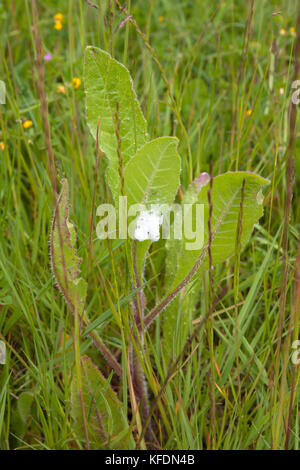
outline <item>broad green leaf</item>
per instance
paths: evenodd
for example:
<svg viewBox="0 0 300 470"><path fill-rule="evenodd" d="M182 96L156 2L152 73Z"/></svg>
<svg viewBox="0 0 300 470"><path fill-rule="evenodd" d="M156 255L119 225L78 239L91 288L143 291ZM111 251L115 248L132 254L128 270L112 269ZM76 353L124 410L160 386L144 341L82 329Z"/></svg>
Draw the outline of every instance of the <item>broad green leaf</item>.
<svg viewBox="0 0 300 470"><path fill-rule="evenodd" d="M141 203L147 206L151 204L171 204L173 201L179 186L180 168L180 158L177 150L178 140L174 137L161 137L147 143L139 149L132 159L128 163L125 168L124 174L125 184L125 193L128 198L128 205Z"/></svg>
<svg viewBox="0 0 300 470"><path fill-rule="evenodd" d="M26 423L30 414L34 399L34 397L33 393L29 392L24 392L20 394L20 395L17 402L17 407L20 417L24 424L25 423Z"/></svg>
<svg viewBox="0 0 300 470"><path fill-rule="evenodd" d="M34 393L30 392L22 392L19 396L17 402L16 408L11 410L11 429L12 435L15 435L18 439L23 439L25 433L30 429L30 433L34 433L34 428L35 424L32 423L35 421L34 414ZM30 418L33 414L33 419Z"/></svg>
<svg viewBox="0 0 300 470"><path fill-rule="evenodd" d="M80 266L81 260L76 253L76 234L74 226L69 221L68 190L68 183L65 178L62 182L62 189L57 201L52 224L50 240L50 248L51 266L58 287L72 311L77 307L78 315L83 311L87 292L87 283L82 278L78 277L80 273Z"/></svg>
<svg viewBox="0 0 300 470"><path fill-rule="evenodd" d="M229 173L215 177L213 181L212 198L213 215L212 224L212 233L217 229L212 244L212 263L215 265L222 262L234 254L236 243L236 231L239 218L242 186L245 178L241 243L241 248L245 245L251 235L254 225L263 214L262 204L263 200L261 190L262 186L268 184L268 180L264 179L257 175L244 172ZM195 303L197 299L197 287L199 280L194 285L185 287L180 295L165 309L163 317L164 321L163 329L164 339L164 355L167 364L172 356L174 340L174 333L180 329L180 339L184 343L187 336ZM186 239L180 240L171 239L166 242L166 272L165 277L166 293L174 289L186 276L192 268L203 250L187 251L185 247ZM182 201L182 208L186 204L204 204L204 248L208 241L208 221L209 209L208 198L209 184L208 180L202 188L198 187L200 191L197 196L197 187L191 183ZM208 256L206 255L203 265L208 269ZM182 313L184 317L177 317Z"/></svg>
<svg viewBox="0 0 300 470"><path fill-rule="evenodd" d="M90 46L85 50L85 73L86 111L88 124L92 135L96 140L98 121L99 120L98 142L100 147L108 159L109 165L107 172L107 179L114 196L116 199L120 191L120 165L118 147L120 150L123 168L129 160L147 140L146 121L140 108L129 72L126 67L114 59L106 52L98 48Z"/></svg>
<svg viewBox="0 0 300 470"><path fill-rule="evenodd" d="M241 248L245 245L249 239L255 225L263 214L263 204L262 187L270 182L256 174L245 172L229 172L214 178L212 192L212 228L213 238L211 250L212 250L212 264L215 265L224 261L235 253L237 225L239 218L243 181L245 180L243 204L243 211L241 241ZM196 203L204 205L204 240L203 247L198 250L186 250L186 245L187 239L175 240L172 243L174 256L176 256L176 260L170 268L169 276L173 278L172 288L179 284L190 271L199 257L204 247L207 245L209 236L208 228L209 208L208 197L209 183L200 190ZM207 269L209 265L207 253L203 263Z"/></svg>
<svg viewBox="0 0 300 470"><path fill-rule="evenodd" d="M178 140L173 137L161 137L147 143L142 147L138 151L125 167L124 175L125 187L125 193L128 198L128 206L135 204L142 204L149 208L151 204L172 204L179 186L181 166L180 157L177 151ZM138 271L142 272L144 256L149 247L151 242L147 240L143 242L137 242L137 257Z"/></svg>
<svg viewBox="0 0 300 470"><path fill-rule="evenodd" d="M123 406L114 391L98 369L87 356L81 358L82 375L81 373L82 389L82 399L87 433L90 446L91 449L116 449L127 450L133 447L133 440L130 428L123 412ZM71 382L71 414L74 420L74 429L76 437L81 440L84 445L86 442L86 437L81 402L78 390L77 378L74 376Z"/></svg>

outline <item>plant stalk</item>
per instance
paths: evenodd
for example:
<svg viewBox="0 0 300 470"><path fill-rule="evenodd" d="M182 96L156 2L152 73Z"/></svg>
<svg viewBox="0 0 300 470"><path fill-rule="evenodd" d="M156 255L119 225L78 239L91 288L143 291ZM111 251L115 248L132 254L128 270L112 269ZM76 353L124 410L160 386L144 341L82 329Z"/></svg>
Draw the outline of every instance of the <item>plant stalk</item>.
<svg viewBox="0 0 300 470"><path fill-rule="evenodd" d="M131 354L131 371L133 387L137 403L139 404L141 408L142 424L149 423L145 431L145 437L147 441L152 441L152 432L151 419L149 419L148 393L148 389L144 371L141 362L143 360L144 342L144 333L143 329L144 313L144 308L145 304L144 293L142 289L137 267L136 250L136 242L134 240L132 250L133 266L135 282L134 288L138 289L138 293L135 297L132 305L134 322L138 330L138 337L134 334L133 339L136 343L136 348L141 351L141 355L137 352L134 345L132 345ZM140 324L142 328L138 328Z"/></svg>

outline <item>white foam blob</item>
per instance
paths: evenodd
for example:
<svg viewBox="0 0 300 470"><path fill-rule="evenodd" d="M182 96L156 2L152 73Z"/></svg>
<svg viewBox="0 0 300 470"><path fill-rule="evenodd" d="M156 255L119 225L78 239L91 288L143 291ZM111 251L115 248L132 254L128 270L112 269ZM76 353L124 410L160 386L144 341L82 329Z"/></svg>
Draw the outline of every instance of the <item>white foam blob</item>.
<svg viewBox="0 0 300 470"><path fill-rule="evenodd" d="M158 241L160 238L160 226L163 221L163 216L160 211L151 209L152 210L143 210L139 215L136 221L136 226L134 234L134 238L139 241L151 240L152 241Z"/></svg>

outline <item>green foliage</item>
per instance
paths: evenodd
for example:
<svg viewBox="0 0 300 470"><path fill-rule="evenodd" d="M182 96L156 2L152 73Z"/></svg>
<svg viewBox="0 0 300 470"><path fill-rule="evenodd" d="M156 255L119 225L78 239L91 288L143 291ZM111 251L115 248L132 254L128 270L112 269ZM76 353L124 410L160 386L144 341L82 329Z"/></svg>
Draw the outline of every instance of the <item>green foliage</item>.
<svg viewBox="0 0 300 470"><path fill-rule="evenodd" d="M212 238L211 251L213 267L235 254L238 223L242 226L239 248L242 248L248 240L255 224L263 214L262 206L263 200L261 189L268 181L255 174L244 172L230 172L214 178L212 189L207 181L197 197L196 187L191 184L182 202L182 208L186 209L189 204L188 214L190 221L194 219L194 210L197 205L204 205L204 219L195 221L202 226L204 236L200 247L187 249L188 238L169 240L166 244L166 284L170 293L183 281L188 278L203 250L207 249L209 237L209 191L211 191L212 216L211 225ZM123 168L123 161L114 160L120 165L119 172L111 173L109 179L111 187L118 187L121 175L124 195L128 196L128 207L137 204L143 204L146 209L152 204L172 204L178 189L181 167L180 158L177 152L177 140L171 137L162 137L142 145ZM95 66L95 58L103 56L101 50L96 53L87 47L86 74L89 78L86 82L87 97L93 97L92 106L87 100L87 115L90 127L95 135L96 110L102 106L95 107L97 90L101 101L106 94L108 86L118 83L117 93L121 90L124 79L118 82L120 63L106 72L108 56L104 54L106 62L101 62L99 58ZM183 294L172 304L167 307L164 320L164 331L166 360L170 357L178 318L178 308L188 309L189 315L181 327L182 345L188 334L196 289L190 289L185 286ZM136 263L138 276L142 276L146 254L151 243L149 239L142 242L136 242ZM112 117L112 124L104 137L104 142L114 142L115 147L118 147L119 132ZM132 145L121 139L123 154L131 157ZM127 117L133 109L130 101L124 101L122 110ZM99 74L103 76L107 72L107 82L97 80ZM208 256L207 251L203 261L205 267L208 268ZM112 155L111 145L107 146L108 157ZM103 106L109 109L109 102L104 102ZM183 235L187 237L184 226ZM128 71L125 76L130 80ZM91 105L94 112L89 111ZM243 216L240 221L241 211Z"/></svg>
<svg viewBox="0 0 300 470"><path fill-rule="evenodd" d="M241 248L245 246L253 230L253 226L263 214L263 198L261 189L264 185L269 184L269 181L257 175L243 172L230 172L214 178L211 194L212 214L211 232L216 231L212 241L211 250L213 267L235 254L237 231L241 209L243 215L242 219ZM182 205L187 204L204 204L204 236L202 249L187 251L184 245L189 241L183 238L182 240L171 239L166 242L166 272L165 277L167 292L175 288L187 275L207 245L209 236L208 224L209 212L209 205L208 194L210 185L208 181L200 190L197 196L197 186L192 183L188 189L182 201ZM164 347L167 364L171 356L174 339L174 331L181 335L181 344L184 344L188 331L199 288L199 280L197 284L184 290L184 295L179 297L167 307L164 313ZM209 267L208 253L202 262L206 269ZM241 205L242 187L245 180L243 200ZM176 323L180 321L180 329ZM191 211L195 210L192 206Z"/></svg>
<svg viewBox="0 0 300 470"><path fill-rule="evenodd" d="M77 438L85 445L87 439L91 449L110 449L127 450L133 447L133 439L131 435L131 431L123 411L123 406L112 389L110 385L97 368L87 356L81 356L82 384L82 403L78 389L77 376L73 376L71 383L71 414L74 420L74 432Z"/></svg>
<svg viewBox="0 0 300 470"><path fill-rule="evenodd" d="M257 175L244 172L229 172L214 178L211 194L212 204L212 217L211 226L212 242L211 246L212 262L212 267L224 261L235 253L237 229L241 207L242 189L243 181L245 181L242 209L243 216L242 221L241 246L243 248L252 233L254 224L258 222L263 213L263 198L261 189L264 185L269 184L269 181ZM209 214L209 199L208 201L209 183L201 189L195 204L204 204L204 215L203 228L204 234L203 245L201 249L191 250L186 250L187 237L180 240L172 240L170 245L172 264L169 264L170 273L167 276L174 278L171 289L176 287L187 275L194 265L204 249L208 246L209 234L208 224ZM204 267L209 268L208 251L203 261ZM193 207L189 210L193 212Z"/></svg>
<svg viewBox="0 0 300 470"><path fill-rule="evenodd" d="M19 397L17 403L17 407L19 414L20 417L24 424L26 422L31 411L32 406L34 402L34 397L33 393L27 392L23 392Z"/></svg>
<svg viewBox="0 0 300 470"><path fill-rule="evenodd" d="M100 147L105 154L109 162L107 177L112 192L116 200L120 192L120 166L125 166L128 161L147 140L146 123L135 94L132 81L128 69L114 59L106 52L98 48L90 46L85 50L85 76L86 110L88 124L92 135L96 139L98 130L98 139Z"/></svg>
<svg viewBox="0 0 300 470"><path fill-rule="evenodd" d="M170 137L162 137L145 144L128 163L125 168L124 174L125 186L125 193L128 197L128 205L139 204L144 204L147 209L152 204L172 204L179 186L180 168L180 158L177 151L177 139ZM144 257L151 243L147 240L143 242L138 242L137 249L137 268L139 273L142 273L144 266Z"/></svg>
<svg viewBox="0 0 300 470"><path fill-rule="evenodd" d="M299 112L295 124L295 185L288 223L284 223L289 185L285 177L290 133L289 122L297 36L297 1L255 2L251 15L252 2L225 0L208 2L181 2L177 0L121 2L130 12L121 11L115 1L36 1L38 16L36 25L32 13L32 2L2 0L0 7L0 79L6 83L6 105L0 105L0 221L0 339L6 342L6 364L0 364L0 449L68 450L87 445L83 433L77 439L71 412L70 371L74 368L73 321L54 285L49 264L49 226L53 213L53 202L43 110L38 82L37 55L33 33L37 30L42 46L41 65L57 182L66 177L70 187L71 220L75 222L78 247L89 289L84 308L92 323L86 328L80 321L78 349L81 357L87 353L107 378L112 370L93 347L89 333L97 333L118 359L122 377L113 376L111 383L129 417L133 406L128 387L127 363L129 334L128 323L133 296L127 253L128 244L122 240L102 242L95 239L95 208L103 202L108 202L105 171L115 172L119 187L112 190L115 198L120 190L118 149L114 153L114 171L108 153L96 159L95 141L88 129L85 110L83 60L86 44L96 45L129 68L147 125L149 141L161 136L177 136L182 169L180 186L185 198L190 181L213 165L214 177L230 170L251 171L271 180L264 203L264 213L241 253L237 249L231 258L214 266L211 284L206 265L198 272L197 279L182 291L144 335L145 351L139 358L147 376L150 405L156 404L152 415L154 433L162 449L280 450L300 448L299 406L300 400L299 369L292 364L292 342L299 338L299 311L296 273L300 215ZM147 303L145 314L161 302L174 280L167 265L172 258L161 240L154 243L147 259L144 287ZM176 370L165 383L169 358L176 359L185 346ZM63 15L62 30L55 30L53 16L59 12ZM213 294L211 320L200 326L210 306L210 288ZM186 344L186 331L196 331L197 336ZM23 393L34 394L34 403L29 408L30 397L20 399ZM287 283L281 276L286 259L288 269ZM170 337L170 353L165 350L167 330ZM104 123L113 122L115 115L109 111ZM135 437L141 437L140 428L133 422ZM26 130L21 124L28 119L34 123ZM81 85L75 88L72 77L81 78ZM96 133L98 111L95 106L94 137ZM288 240L287 253L283 247L284 231ZM169 309L174 308L174 320L168 321ZM50 52L53 57L47 62L42 56ZM101 149L105 138L104 132L98 142ZM134 20L145 36L139 35ZM135 156L134 150L123 167Z"/></svg>
<svg viewBox="0 0 300 470"><path fill-rule="evenodd" d="M173 201L178 189L180 173L180 158L177 151L178 142L176 138L170 137L162 137L144 144L126 166L124 173L125 185L125 193L128 197L128 205L139 204L144 204L147 208L151 204L171 204Z"/></svg>
<svg viewBox="0 0 300 470"><path fill-rule="evenodd" d="M72 312L75 313L75 330L77 333L75 340L75 356L77 365L76 374L72 381L73 391L72 401L73 405L73 416L78 420L84 423L87 410L81 408L81 395L83 396L83 400L86 405L94 390L94 386L99 386L105 380L87 358L83 358L83 374L81 374L79 363L78 345L79 341L78 330L79 318L88 321L84 309L87 287L86 281L79 277L81 261L76 252L76 234L74 225L69 222L68 193L68 185L67 180L63 180L61 192L58 198L52 225L50 243L50 249L52 270L58 286ZM106 387L109 396L113 399L110 404L113 410L103 408L103 405L98 408L98 396L95 402L96 409L93 412L92 416L98 419L90 423L90 419L88 416L87 421L93 433L92 442L95 446L100 443L94 434L97 432L102 435L102 441L107 441L108 437L106 432L101 434L101 426L111 425L109 414L116 412L118 403L108 383ZM96 334L92 334L94 339L100 347L101 352L107 358L108 362L114 365L114 357L112 362L111 355ZM98 423L98 432L95 423ZM80 409L80 420L78 415ZM121 442L120 445L126 445Z"/></svg>
<svg viewBox="0 0 300 470"><path fill-rule="evenodd" d="M79 277L81 260L76 253L76 234L74 226L69 220L68 193L68 183L65 178L62 182L62 189L57 201L52 224L50 242L50 254L52 271L58 287L72 311L76 311L80 315L84 308L87 290L87 284L85 280Z"/></svg>
<svg viewBox="0 0 300 470"><path fill-rule="evenodd" d="M164 337L163 345L165 361L167 366L170 360L173 356L173 345L177 344L177 350L181 350L191 329L191 324L198 295L201 281L197 280L197 282L183 289L182 294L176 297L174 301L170 303L164 311L163 316L163 339ZM168 293L174 281L174 274L178 268L178 250L181 252L183 248L183 240L175 240L172 238L167 240L165 246L166 250L165 267L165 293ZM207 184L209 180L209 176L207 173L205 180L201 183L194 181L188 187L181 202L182 210L185 204L193 204L197 203L198 195L199 191L203 185ZM174 230L174 224L171 225L171 238Z"/></svg>

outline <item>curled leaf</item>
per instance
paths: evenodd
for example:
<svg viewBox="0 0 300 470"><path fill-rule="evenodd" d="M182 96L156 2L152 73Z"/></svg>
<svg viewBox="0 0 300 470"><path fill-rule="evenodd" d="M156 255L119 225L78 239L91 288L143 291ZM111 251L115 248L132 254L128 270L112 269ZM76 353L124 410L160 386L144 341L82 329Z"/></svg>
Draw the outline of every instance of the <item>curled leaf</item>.
<svg viewBox="0 0 300 470"><path fill-rule="evenodd" d="M58 287L72 311L77 307L77 313L79 314L83 311L87 292L87 284L85 280L79 277L81 260L77 255L76 250L76 234L74 226L69 220L68 191L68 183L66 179L63 179L61 192L57 200L57 204L54 213L51 231L50 242L50 254L52 271Z"/></svg>

